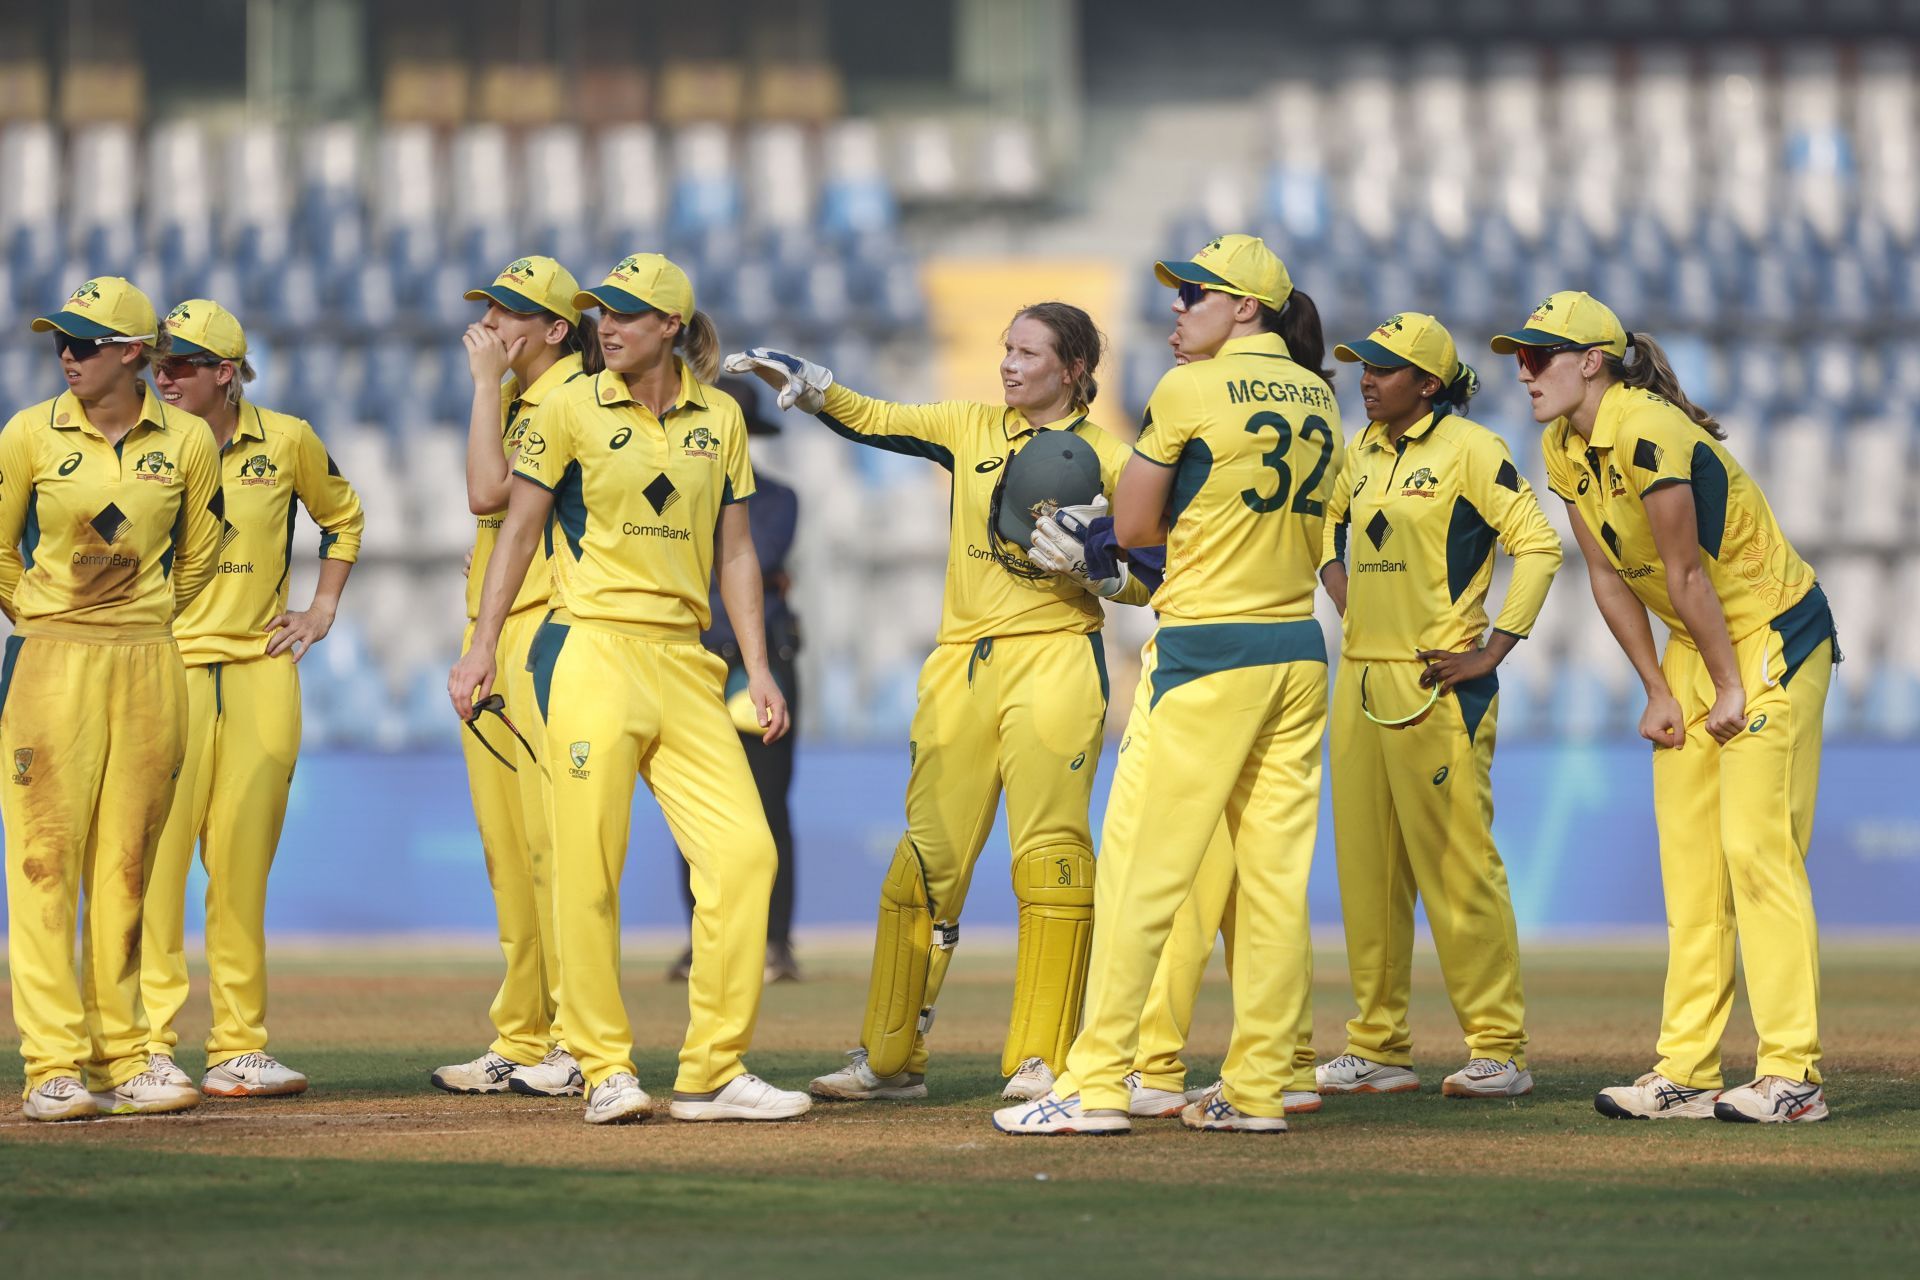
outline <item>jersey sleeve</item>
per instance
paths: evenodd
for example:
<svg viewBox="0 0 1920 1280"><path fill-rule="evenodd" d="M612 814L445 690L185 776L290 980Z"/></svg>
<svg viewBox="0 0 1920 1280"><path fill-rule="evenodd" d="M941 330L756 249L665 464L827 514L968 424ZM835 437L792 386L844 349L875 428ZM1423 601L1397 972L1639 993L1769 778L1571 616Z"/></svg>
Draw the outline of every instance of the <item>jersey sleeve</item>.
<svg viewBox="0 0 1920 1280"><path fill-rule="evenodd" d="M743 416L734 408L724 431L723 461L726 473L722 503L729 504L752 497L757 490L747 443L747 436Z"/></svg>
<svg viewBox="0 0 1920 1280"><path fill-rule="evenodd" d="M1557 422L1545 428L1542 434L1542 453L1548 489L1567 503L1573 503L1578 481L1563 447L1561 434L1565 428Z"/></svg>
<svg viewBox="0 0 1920 1280"><path fill-rule="evenodd" d="M1622 460L1630 476L1630 487L1642 497L1656 489L1673 483L1690 483L1694 447L1700 431L1682 412L1662 403L1650 402L1622 420L1615 450L1616 457Z"/></svg>
<svg viewBox="0 0 1920 1280"><path fill-rule="evenodd" d="M1202 405L1192 377L1185 366L1179 366L1162 376L1150 398L1134 448L1136 454L1160 466L1169 467L1177 464L1201 418Z"/></svg>
<svg viewBox="0 0 1920 1280"><path fill-rule="evenodd" d="M1332 563L1344 562L1350 522L1352 477L1357 473L1353 449L1342 450L1339 466L1335 470L1332 487L1325 500L1325 521L1322 531L1321 550L1317 568L1323 570Z"/></svg>
<svg viewBox="0 0 1920 1280"><path fill-rule="evenodd" d="M356 491L342 474L313 428L303 420L296 424L296 493L314 521L321 529L320 558L349 562L357 561L364 528L364 513Z"/></svg>
<svg viewBox="0 0 1920 1280"><path fill-rule="evenodd" d="M532 481L551 491L557 488L567 468L574 460L574 413L568 396L556 394L535 409L529 425L521 438L514 464L514 474Z"/></svg>
<svg viewBox="0 0 1920 1280"><path fill-rule="evenodd" d="M963 448L965 429L977 414L980 407L969 402L953 401L925 404L900 404L863 396L837 383L825 390L822 410L815 416L838 434L855 442L902 454L927 458L952 471L956 452Z"/></svg>
<svg viewBox="0 0 1920 1280"><path fill-rule="evenodd" d="M34 484L31 443L27 432L16 420L0 430L0 607L12 620L14 595L24 572L24 559L20 548Z"/></svg>
<svg viewBox="0 0 1920 1280"><path fill-rule="evenodd" d="M1520 475L1504 442L1489 432L1475 447L1467 472L1465 488L1469 499L1493 531L1513 561L1512 576L1494 629L1521 638L1526 637L1537 619L1562 560L1560 539L1547 521L1528 482Z"/></svg>
<svg viewBox="0 0 1920 1280"><path fill-rule="evenodd" d="M187 429L181 451L184 489L181 510L176 521L171 577L175 596L175 616L184 611L213 578L220 549L230 528L226 518L218 455L210 432L196 418L194 428Z"/></svg>

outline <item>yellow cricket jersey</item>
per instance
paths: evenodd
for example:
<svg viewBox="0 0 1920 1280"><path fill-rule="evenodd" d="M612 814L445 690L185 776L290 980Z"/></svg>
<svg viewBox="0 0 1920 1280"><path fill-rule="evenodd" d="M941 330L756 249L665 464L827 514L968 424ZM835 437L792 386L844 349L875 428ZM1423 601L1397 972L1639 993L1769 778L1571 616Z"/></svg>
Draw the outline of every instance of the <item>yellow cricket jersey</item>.
<svg viewBox="0 0 1920 1280"><path fill-rule="evenodd" d="M203 419L167 405L146 387L140 419L118 445L110 444L88 420L82 404L70 391L16 413L0 431L0 602L20 633L102 643L147 643L170 639L169 624L209 583L227 529L213 433Z"/></svg>
<svg viewBox="0 0 1920 1280"><path fill-rule="evenodd" d="M357 559L364 523L360 501L307 421L243 403L234 435L219 456L227 524L211 584L176 618L173 629L184 662L190 666L263 657L270 639L265 625L286 608L297 497L321 530L320 558L352 562Z"/></svg>
<svg viewBox="0 0 1920 1280"><path fill-rule="evenodd" d="M1213 359L1177 366L1162 377L1151 398L1135 452L1152 463L1174 469L1166 576L1151 602L1165 625L1218 620L1276 621L1311 618L1321 552L1327 499L1334 483L1341 440L1339 409L1328 383L1293 360L1279 335L1267 333L1227 341Z"/></svg>
<svg viewBox="0 0 1920 1280"><path fill-rule="evenodd" d="M1684 483L1692 487L1704 566L1723 608L1731 640L1740 641L1801 601L1814 585L1814 572L1785 538L1762 492L1722 444L1671 403L1648 392L1616 383L1604 393L1590 437L1584 441L1564 418L1544 429L1543 444L1549 488L1569 504L1603 547L1612 565L1638 598L1684 641L1688 634L1668 595L1666 573L1644 509L1644 495L1667 484Z"/></svg>
<svg viewBox="0 0 1920 1280"><path fill-rule="evenodd" d="M1343 622L1342 655L1367 661L1410 660L1419 649L1460 651L1480 645L1488 624L1485 602L1491 581L1495 540L1514 558L1513 575L1495 628L1524 639L1535 622L1562 557L1559 539L1547 522L1527 481L1519 475L1504 441L1484 427L1458 415L1427 416L1390 444L1383 424L1371 423L1347 449L1341 475L1328 500L1322 563L1345 559L1349 567L1348 605Z"/></svg>
<svg viewBox="0 0 1920 1280"><path fill-rule="evenodd" d="M558 388L582 373L582 358L577 352L561 357L522 392L512 377L502 386L502 446L511 463L538 406ZM465 603L468 620L477 618L485 573L505 514L504 510L478 517L472 563L467 577ZM548 607L552 597L552 571L544 544L537 548L509 612Z"/></svg>
<svg viewBox="0 0 1920 1280"><path fill-rule="evenodd" d="M951 473L953 489L942 620L937 637L939 643L968 643L990 637L1056 632L1088 633L1101 629L1103 616L1099 600L1071 580L1056 575L1024 580L1009 573L994 559L989 524L992 496L1002 467L1036 432L1018 409L961 400L911 406L868 398L837 384L828 388L819 418L839 434L866 445L934 461ZM1070 430L1091 444L1099 458L1102 490L1109 498L1128 455L1127 445L1089 420L1084 405L1052 429ZM1144 587L1132 581L1114 600L1138 605L1148 598Z"/></svg>
<svg viewBox="0 0 1920 1280"><path fill-rule="evenodd" d="M610 371L566 382L546 397L520 441L516 474L549 488L556 497L546 543L555 570L553 602L562 619L636 635L692 639L710 625L709 584L714 562L717 522L725 505L750 497L755 489L742 413L736 400L698 381L682 361L680 393L662 420L633 399L624 378Z"/></svg>

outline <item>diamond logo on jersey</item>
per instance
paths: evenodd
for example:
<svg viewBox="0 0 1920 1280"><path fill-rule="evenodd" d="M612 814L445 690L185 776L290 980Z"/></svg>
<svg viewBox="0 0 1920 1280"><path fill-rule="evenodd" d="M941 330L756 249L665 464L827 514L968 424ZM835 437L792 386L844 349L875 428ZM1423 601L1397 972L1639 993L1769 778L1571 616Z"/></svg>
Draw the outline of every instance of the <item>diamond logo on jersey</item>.
<svg viewBox="0 0 1920 1280"><path fill-rule="evenodd" d="M585 779L589 777L589 771L584 769L590 754L591 745L589 741L577 741L569 745L569 756L572 766L569 771L572 776L578 779Z"/></svg>
<svg viewBox="0 0 1920 1280"><path fill-rule="evenodd" d="M223 518L221 534L218 546L220 551L224 553L237 538L240 532L237 526Z"/></svg>
<svg viewBox="0 0 1920 1280"><path fill-rule="evenodd" d="M693 429L686 434L683 440L683 449L685 456L718 459L719 439L705 425Z"/></svg>
<svg viewBox="0 0 1920 1280"><path fill-rule="evenodd" d="M1391 525L1382 512L1377 511L1365 527L1364 531L1376 550L1381 550L1394 531Z"/></svg>
<svg viewBox="0 0 1920 1280"><path fill-rule="evenodd" d="M109 503L88 523L104 542L112 544L130 527L130 521L115 504Z"/></svg>
<svg viewBox="0 0 1920 1280"><path fill-rule="evenodd" d="M273 463L267 454L262 453L253 455L242 462L240 469L242 486L277 486L277 464Z"/></svg>
<svg viewBox="0 0 1920 1280"><path fill-rule="evenodd" d="M1603 522L1601 529L1601 537L1607 548L1616 562L1622 560L1621 544L1617 532L1609 522Z"/></svg>
<svg viewBox="0 0 1920 1280"><path fill-rule="evenodd" d="M14 780L16 784L26 785L31 783L30 771L35 755L33 748L19 748L14 753L14 762L16 774Z"/></svg>
<svg viewBox="0 0 1920 1280"><path fill-rule="evenodd" d="M641 491L657 515L663 515L665 511L681 497L666 473L661 473L657 478Z"/></svg>
<svg viewBox="0 0 1920 1280"><path fill-rule="evenodd" d="M1402 490L1402 496L1412 496L1432 499L1437 497L1438 479L1429 467L1421 467L1410 476Z"/></svg>
<svg viewBox="0 0 1920 1280"><path fill-rule="evenodd" d="M175 479L175 465L161 451L155 450L142 455L135 463L135 473L138 478L147 481L165 483L172 483Z"/></svg>

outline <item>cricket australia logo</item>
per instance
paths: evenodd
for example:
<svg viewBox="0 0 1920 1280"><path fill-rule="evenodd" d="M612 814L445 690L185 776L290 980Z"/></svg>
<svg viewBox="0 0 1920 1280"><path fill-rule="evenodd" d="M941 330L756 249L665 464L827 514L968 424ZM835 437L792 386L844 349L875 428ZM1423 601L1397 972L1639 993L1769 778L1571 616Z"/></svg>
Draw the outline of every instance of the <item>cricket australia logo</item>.
<svg viewBox="0 0 1920 1280"><path fill-rule="evenodd" d="M718 459L719 438L703 425L688 431L683 440L683 449L685 456Z"/></svg>
<svg viewBox="0 0 1920 1280"><path fill-rule="evenodd" d="M74 290L69 299L69 304L85 308L102 299L98 279L90 279Z"/></svg>
<svg viewBox="0 0 1920 1280"><path fill-rule="evenodd" d="M161 451L155 450L142 455L135 463L135 475L142 480L164 483L172 483L175 479L175 466Z"/></svg>
<svg viewBox="0 0 1920 1280"><path fill-rule="evenodd" d="M569 744L569 757L572 766L569 771L572 776L578 779L587 779L591 774L585 767L589 757L591 747L589 741L580 741Z"/></svg>
<svg viewBox="0 0 1920 1280"><path fill-rule="evenodd" d="M613 269L610 273L611 276L624 280L630 277L637 269L640 255L634 254L623 258Z"/></svg>
<svg viewBox="0 0 1920 1280"><path fill-rule="evenodd" d="M1429 467L1421 467L1410 476L1402 490L1402 496L1429 498L1437 497L1438 479Z"/></svg>
<svg viewBox="0 0 1920 1280"><path fill-rule="evenodd" d="M1552 296L1539 303L1529 317L1530 322L1543 320L1549 316L1555 309Z"/></svg>
<svg viewBox="0 0 1920 1280"><path fill-rule="evenodd" d="M1614 464L1609 463L1607 469L1607 478L1611 496L1617 498L1625 496L1627 491L1623 475Z"/></svg>
<svg viewBox="0 0 1920 1280"><path fill-rule="evenodd" d="M517 283L531 280L533 275L533 265L531 259L523 258L512 262L501 275L514 278Z"/></svg>
<svg viewBox="0 0 1920 1280"><path fill-rule="evenodd" d="M1375 336L1383 337L1395 333L1404 331L1404 314L1395 314L1373 331Z"/></svg>
<svg viewBox="0 0 1920 1280"><path fill-rule="evenodd" d="M176 328L180 322L184 322L191 319L191 314L187 304L183 303L177 305L167 313L164 319L165 326L170 329Z"/></svg>
<svg viewBox="0 0 1920 1280"><path fill-rule="evenodd" d="M271 461L268 455L262 453L253 455L245 460L240 466L241 484L246 487L259 485L277 486L277 465Z"/></svg>
<svg viewBox="0 0 1920 1280"><path fill-rule="evenodd" d="M30 772L35 756L35 751L30 748L19 748L14 753L14 760L15 772L14 783L21 785L30 785L32 781Z"/></svg>

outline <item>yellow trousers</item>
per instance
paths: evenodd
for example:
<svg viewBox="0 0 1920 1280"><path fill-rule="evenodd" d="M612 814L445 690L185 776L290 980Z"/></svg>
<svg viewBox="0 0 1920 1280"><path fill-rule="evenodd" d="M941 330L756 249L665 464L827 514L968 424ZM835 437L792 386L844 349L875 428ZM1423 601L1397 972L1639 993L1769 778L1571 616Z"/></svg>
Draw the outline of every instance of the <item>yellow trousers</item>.
<svg viewBox="0 0 1920 1280"><path fill-rule="evenodd" d="M935 921L958 924L975 866L993 826L1004 788L1018 899L1024 887L1017 878L1023 854L1062 848L1092 853L1088 812L1105 721L1108 687L1100 635L1056 632L992 638L969 644L938 644L923 665L910 741L911 768L906 800L907 832L924 874L928 907ZM1015 1011L1003 1050L1003 1075L1031 1056L1046 1058L1053 1069L1063 1035L1057 1025L1028 1025ZM924 1073L929 1051L924 1034L917 1034L904 1070ZM1077 985L1077 975L1043 975L1035 986L1063 990ZM1079 1009L1060 1008L1057 1017L1077 1022ZM875 985L886 977L875 969Z"/></svg>
<svg viewBox="0 0 1920 1280"><path fill-rule="evenodd" d="M1236 1020L1223 1077L1227 1100L1248 1115L1283 1116L1285 1090L1294 1075L1295 1040L1310 998L1311 947L1306 888L1317 824L1322 742L1326 721L1327 668L1318 624L1306 620L1282 623L1220 623L1161 628L1143 650L1142 672L1109 802L1095 887L1095 928L1084 1025L1055 1089L1063 1097L1078 1093L1087 1109L1126 1109L1130 1097L1124 1078L1137 1061L1142 1014L1174 920L1191 891L1222 817L1232 846L1236 882L1233 983Z"/></svg>
<svg viewBox="0 0 1920 1280"><path fill-rule="evenodd" d="M147 1068L147 1024L140 997L142 900L148 872L181 766L186 727L183 667L175 643L94 644L16 635L7 641L0 677L0 758L7 762L7 781L0 784L0 819L4 819L12 1005L26 1067L25 1094L55 1076L76 1076L95 1091L115 1087ZM80 963L75 963L76 916L80 923Z"/></svg>
<svg viewBox="0 0 1920 1280"><path fill-rule="evenodd" d="M631 1027L620 990L620 880L626 861L635 775L646 780L689 867L694 900L688 1022L674 1090L706 1094L743 1072L742 1057L751 1042L762 990L768 907L778 860L742 745L722 698L727 664L692 639L668 642L638 639L578 624L549 621L534 641L532 663L546 728L546 767L552 781L555 913L562 945L560 998L571 1050L591 1086L618 1072L633 1072Z"/></svg>
<svg viewBox="0 0 1920 1280"><path fill-rule="evenodd" d="M285 656L191 667L186 670L187 735L184 763L147 883L140 982L149 1025L148 1052L172 1054L178 1039L173 1023L189 994L184 938L184 895L196 843L207 874L205 943L213 1018L206 1046L208 1067L268 1046L264 917L267 881L282 828L301 735L300 685L295 664Z"/></svg>
<svg viewBox="0 0 1920 1280"><path fill-rule="evenodd" d="M460 732L473 805L493 895L506 973L488 1013L498 1035L490 1048L510 1060L524 1064L538 1063L553 1045L566 1043L558 1011L558 960L551 881L548 780L542 767L495 717L483 715L477 723L493 748L514 762L517 772L508 770L467 730ZM544 736L528 663L531 645L546 611L534 608L511 615L503 626L496 652L496 691L505 698L505 714L538 751Z"/></svg>
<svg viewBox="0 0 1920 1280"><path fill-rule="evenodd" d="M1146 1087L1179 1092L1187 1085L1187 1068L1183 1058L1189 1038L1195 1004L1211 958L1216 935L1224 939L1229 976L1235 967L1235 912L1237 893L1233 848L1223 820L1211 838L1187 898L1175 916L1142 1013L1135 1064ZM1308 999L1301 1001L1300 1021L1296 1029L1291 1090L1316 1092L1312 1041L1311 960L1309 952Z"/></svg>
<svg viewBox="0 0 1920 1280"><path fill-rule="evenodd" d="M1832 624L1818 587L1805 603L1735 646L1747 693L1747 730L1721 747L1706 732L1705 719L1714 699L1713 684L1696 649L1671 640L1662 660L1665 677L1687 720L1685 746L1653 751L1653 785L1670 950L1658 1051L1660 1074L1690 1088L1717 1088L1723 1084L1720 1045L1734 995L1736 934L1758 1043L1757 1074L1819 1081L1819 970L1816 919L1805 865L1814 817L1825 702L1833 668Z"/></svg>
<svg viewBox="0 0 1920 1280"><path fill-rule="evenodd" d="M1357 1012L1348 1024L1346 1051L1373 1061L1408 1067L1413 1062L1408 1017L1416 896L1423 902L1448 993L1471 1056L1525 1064L1524 1002L1519 972L1517 932L1506 873L1492 835L1491 769L1498 704L1497 681L1490 675L1439 697L1423 720L1394 729L1369 721L1362 704L1384 720L1411 714L1428 701L1432 691L1418 686L1422 663L1342 661L1335 679L1330 755L1337 864L1351 980Z"/></svg>

